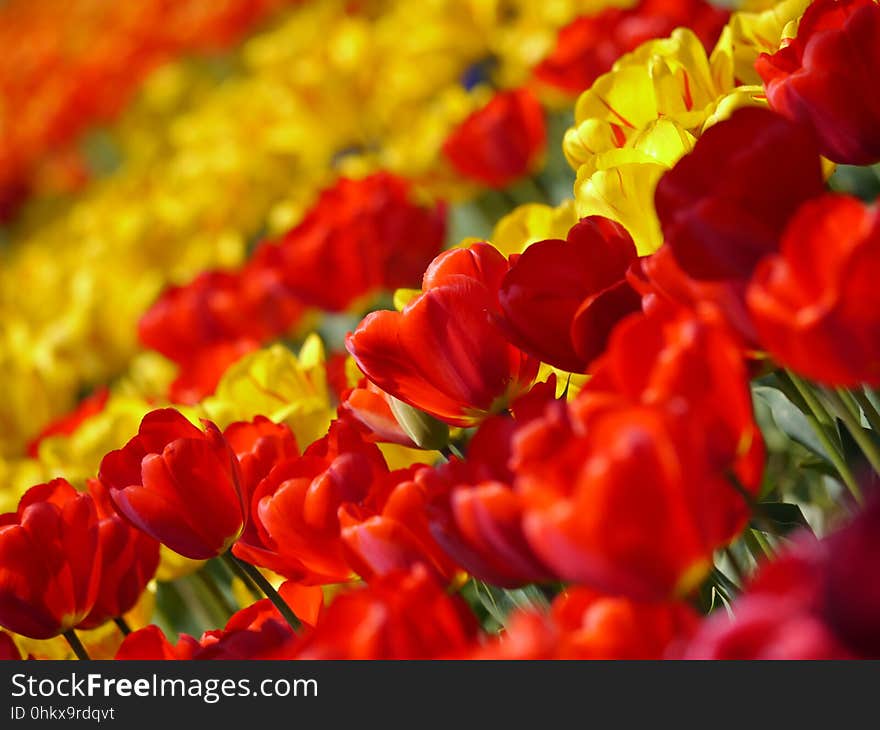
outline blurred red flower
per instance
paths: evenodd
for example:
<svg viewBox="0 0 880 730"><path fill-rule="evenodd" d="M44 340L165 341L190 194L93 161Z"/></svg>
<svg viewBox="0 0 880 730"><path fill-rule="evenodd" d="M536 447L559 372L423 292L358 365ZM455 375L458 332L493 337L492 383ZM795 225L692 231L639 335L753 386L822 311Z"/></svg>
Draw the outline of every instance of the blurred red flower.
<svg viewBox="0 0 880 730"><path fill-rule="evenodd" d="M458 173L463 177L491 188L503 188L534 171L544 151L546 143L546 124L541 104L531 91L525 89L497 92L486 105L470 114L447 138L443 146L443 153Z"/></svg>
<svg viewBox="0 0 880 730"><path fill-rule="evenodd" d="M417 285L423 271L442 248L445 236L446 206L420 203L406 180L383 171L358 180L341 178L334 186L323 191L304 219L275 243L269 242L262 245L255 255L254 265L281 272L286 287L308 305L331 311L344 311L359 299L382 291Z"/></svg>
<svg viewBox="0 0 880 730"><path fill-rule="evenodd" d="M674 657L698 626L698 615L686 604L674 602L639 602L623 597L607 596L583 587L574 587L566 590L554 599L549 616L543 616L534 612L520 612L511 617L504 634L493 642L476 650L472 658L508 660L646 660Z"/></svg>
<svg viewBox="0 0 880 730"><path fill-rule="evenodd" d="M458 596L450 595L424 566L417 566L408 572L391 574L378 579L369 585L338 596L325 612L314 629L306 633L297 646L296 657L302 659L426 659L452 657L464 653L476 636L478 625L466 605Z"/></svg>
<svg viewBox="0 0 880 730"><path fill-rule="evenodd" d="M541 82L571 95L576 95L589 88L599 76L611 70L614 63L624 54L635 49L644 42L654 38L665 38L678 26L686 26L696 33L707 49L712 50L730 13L702 0L641 0L632 9L608 8L596 13L578 17L560 31L554 49L534 70L534 76Z"/></svg>
<svg viewBox="0 0 880 730"><path fill-rule="evenodd" d="M819 154L809 131L766 109L744 108L706 131L699 139L694 149L661 178L656 190L655 203L665 239L683 272L698 280L747 279L762 256L777 250L780 236L787 222L803 201L821 194L824 189Z"/></svg>
<svg viewBox="0 0 880 730"><path fill-rule="evenodd" d="M880 385L880 289L876 284L880 275L880 217L875 206L866 206L855 198L829 194L802 206L784 233L779 254L768 257L757 268L748 290L748 303L761 343L779 363L815 380L831 385L856 386L862 382Z"/></svg>
<svg viewBox="0 0 880 730"><path fill-rule="evenodd" d="M83 422L103 411L109 397L109 390L105 385L96 389L95 392L83 399L72 412L55 420L45 427L27 446L27 453L29 457L37 459L39 455L39 445L44 439L57 435L72 435Z"/></svg>
<svg viewBox="0 0 880 730"><path fill-rule="evenodd" d="M877 94L871 91L880 75L880 6L873 0L814 0L806 10L800 21L796 37L787 42L774 54L762 54L755 65L764 82L768 100L772 108L787 117L810 126L817 134L822 154L838 164L867 165L880 161L880 101Z"/></svg>

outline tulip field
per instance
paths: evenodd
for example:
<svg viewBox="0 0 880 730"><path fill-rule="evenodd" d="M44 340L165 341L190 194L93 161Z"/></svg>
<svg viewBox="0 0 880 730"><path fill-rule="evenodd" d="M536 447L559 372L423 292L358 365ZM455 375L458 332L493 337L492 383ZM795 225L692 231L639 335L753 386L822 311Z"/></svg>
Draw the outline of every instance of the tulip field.
<svg viewBox="0 0 880 730"><path fill-rule="evenodd" d="M425 0L142 0L8 0L0 5L0 533L0 659L90 659L880 659L880 3L875 0Z"/></svg>

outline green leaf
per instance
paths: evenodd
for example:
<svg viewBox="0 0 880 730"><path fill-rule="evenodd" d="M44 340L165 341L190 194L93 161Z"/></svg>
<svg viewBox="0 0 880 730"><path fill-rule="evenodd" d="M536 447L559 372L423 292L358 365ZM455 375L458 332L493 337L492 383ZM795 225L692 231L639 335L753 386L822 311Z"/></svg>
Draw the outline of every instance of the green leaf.
<svg viewBox="0 0 880 730"><path fill-rule="evenodd" d="M769 386L759 385L752 388L755 397L767 405L777 427L788 437L808 450L826 461L830 461L828 453L820 442L803 412L780 391Z"/></svg>
<svg viewBox="0 0 880 730"><path fill-rule="evenodd" d="M757 506L762 519L755 521L752 526L754 529L765 530L767 522L772 527L774 533L784 535L796 529L803 528L811 529L799 505L791 503L775 502L760 502Z"/></svg>

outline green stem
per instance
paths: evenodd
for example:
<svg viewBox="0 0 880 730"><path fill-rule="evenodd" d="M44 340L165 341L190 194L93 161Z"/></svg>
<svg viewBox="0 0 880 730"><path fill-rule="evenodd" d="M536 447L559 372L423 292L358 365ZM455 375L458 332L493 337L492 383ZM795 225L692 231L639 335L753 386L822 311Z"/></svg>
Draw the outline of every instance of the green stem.
<svg viewBox="0 0 880 730"><path fill-rule="evenodd" d="M64 638L65 638L76 656L78 660L91 660L85 648L73 629L69 629L63 633Z"/></svg>
<svg viewBox="0 0 880 730"><path fill-rule="evenodd" d="M264 596L259 587L243 569L230 553L226 553L221 556L223 565L229 570L233 578L238 578L243 582L246 588L251 594L254 600L261 600Z"/></svg>
<svg viewBox="0 0 880 730"><path fill-rule="evenodd" d="M299 620L288 605L258 569L250 564L240 560L230 553L226 553L230 561L238 565L251 579L274 605L285 619L290 626L295 632L299 630L301 625Z"/></svg>
<svg viewBox="0 0 880 730"><path fill-rule="evenodd" d="M852 396L861 408L864 413L867 420L871 427L876 433L880 434L880 414L874 406L867 394L859 389L852 391Z"/></svg>
<svg viewBox="0 0 880 730"><path fill-rule="evenodd" d="M876 473L880 474L880 450L837 392L829 389L824 391L825 396L844 423L850 433L874 469ZM862 504L862 496L860 490L854 495L859 503Z"/></svg>
<svg viewBox="0 0 880 730"><path fill-rule="evenodd" d="M123 636L128 636L132 631L130 627L126 621L123 616L116 616L113 620L116 625L120 630Z"/></svg>
<svg viewBox="0 0 880 730"><path fill-rule="evenodd" d="M830 417L807 384L792 372L786 370L785 375L804 400L811 412L804 414L828 456L847 488L856 499L861 503L861 490L855 478L846 462L840 449L832 440L827 429L823 424L823 420L827 419L830 425Z"/></svg>

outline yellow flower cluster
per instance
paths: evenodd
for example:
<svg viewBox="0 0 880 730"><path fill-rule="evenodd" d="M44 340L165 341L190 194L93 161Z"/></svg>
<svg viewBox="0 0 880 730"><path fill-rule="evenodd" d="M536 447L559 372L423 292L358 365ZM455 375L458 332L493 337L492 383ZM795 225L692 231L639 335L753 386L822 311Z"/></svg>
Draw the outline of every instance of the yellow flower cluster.
<svg viewBox="0 0 880 730"><path fill-rule="evenodd" d="M610 72L598 78L578 99L575 110L575 125L565 133L564 153L577 174L575 190L577 216L601 215L616 220L629 230L641 255L651 253L663 243L653 203L655 189L661 175L692 149L697 139L705 130L741 106L766 104L763 88L752 66L760 53L776 51L782 38L791 34L793 22L802 14L810 0L787 0L765 11L733 13L712 53L708 55L695 33L685 28L676 29L669 38L649 41L619 59Z"/></svg>
<svg viewBox="0 0 880 730"><path fill-rule="evenodd" d="M293 7L274 27L248 40L228 63L230 74L217 86L207 82L211 67L184 61L154 72L137 103L110 134L122 163L60 210L38 203L39 215L26 216L0 253L0 374L9 395L0 402L0 456L16 456L47 421L69 410L83 390L123 373L137 347L136 322L166 284L185 281L206 268L237 266L255 237L279 232L295 223L320 189L339 173L361 174L380 167L412 177L437 194L456 195L452 174L440 161L439 148L450 128L486 97L486 88L465 89L460 79L472 65L491 57L501 83L518 83L551 45L557 29L578 14L632 1L568 0L534 3L524 0L426 0L415 8L402 0L378 0L359 4L356 11L345 0L322 0Z"/></svg>

